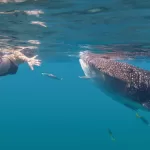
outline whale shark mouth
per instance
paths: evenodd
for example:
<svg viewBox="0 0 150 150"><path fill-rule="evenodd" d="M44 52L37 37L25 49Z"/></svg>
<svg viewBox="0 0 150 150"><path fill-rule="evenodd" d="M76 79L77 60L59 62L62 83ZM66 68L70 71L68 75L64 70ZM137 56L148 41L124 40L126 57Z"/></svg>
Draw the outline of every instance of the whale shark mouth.
<svg viewBox="0 0 150 150"><path fill-rule="evenodd" d="M83 51L85 52L80 52L79 55L80 59L79 60L81 67L86 77L93 79L95 79L99 78L104 80L105 78L104 74L99 69L99 64L102 62L99 60L104 60L108 61L107 60L103 58L99 59L100 54L94 54L88 51Z"/></svg>
<svg viewBox="0 0 150 150"><path fill-rule="evenodd" d="M85 64L90 65L92 65L91 60L92 62L93 57L92 56L93 54L92 53L88 51L83 51L85 52L80 52L79 54L80 60L82 60Z"/></svg>
<svg viewBox="0 0 150 150"><path fill-rule="evenodd" d="M92 59L90 54L92 54L88 51L83 51L85 52L80 52L79 57L80 55L80 57L79 61L82 69L86 77L91 78L92 78L96 77L96 73L91 62Z"/></svg>

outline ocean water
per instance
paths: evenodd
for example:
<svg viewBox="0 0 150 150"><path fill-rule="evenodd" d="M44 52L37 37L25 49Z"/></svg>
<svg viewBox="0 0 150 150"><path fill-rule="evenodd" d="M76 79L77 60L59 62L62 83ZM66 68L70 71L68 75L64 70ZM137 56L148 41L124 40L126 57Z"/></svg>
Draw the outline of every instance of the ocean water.
<svg viewBox="0 0 150 150"><path fill-rule="evenodd" d="M38 54L43 64L39 67L35 67L35 71L31 71L27 64L20 65L18 72L14 75L5 76L0 78L1 91L0 96L0 150L84 150L98 150L102 149L109 150L134 150L149 149L150 137L150 127L146 126L141 120L136 117L135 112L117 102L112 100L108 95L106 95L89 80L77 78L84 75L78 60L78 55L80 51L88 50L92 52L101 53L105 53L110 51L129 52L143 51L148 52L150 45L149 41L150 37L150 2L145 0L141 1L137 0L114 0L110 1L104 0L87 1L61 0L27 0L0 0L0 47L1 51L17 50L20 47L29 53ZM124 61L150 71L150 64L149 57L140 59L124 60ZM41 75L42 72L52 73L64 79L61 82ZM150 113L141 111L139 113L150 121ZM108 133L108 128L111 129L116 141L112 141Z"/></svg>

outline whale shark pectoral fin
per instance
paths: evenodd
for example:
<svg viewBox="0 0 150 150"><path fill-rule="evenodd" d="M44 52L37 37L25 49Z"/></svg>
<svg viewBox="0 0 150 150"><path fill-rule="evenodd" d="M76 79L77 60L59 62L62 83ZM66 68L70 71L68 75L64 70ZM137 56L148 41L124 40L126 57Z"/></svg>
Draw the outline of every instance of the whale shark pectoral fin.
<svg viewBox="0 0 150 150"><path fill-rule="evenodd" d="M142 103L143 107L144 107L150 111L150 101L149 101Z"/></svg>
<svg viewBox="0 0 150 150"><path fill-rule="evenodd" d="M79 76L79 78L86 79L90 79L90 77L84 76Z"/></svg>
<svg viewBox="0 0 150 150"><path fill-rule="evenodd" d="M124 104L126 107L134 111L135 111L139 110L133 106L132 106L128 104Z"/></svg>

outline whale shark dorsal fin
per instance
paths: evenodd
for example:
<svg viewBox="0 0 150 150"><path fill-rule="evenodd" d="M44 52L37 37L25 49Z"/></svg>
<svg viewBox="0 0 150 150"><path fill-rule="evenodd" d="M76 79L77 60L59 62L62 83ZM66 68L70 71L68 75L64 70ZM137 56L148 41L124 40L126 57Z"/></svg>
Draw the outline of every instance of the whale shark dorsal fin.
<svg viewBox="0 0 150 150"><path fill-rule="evenodd" d="M142 105L147 109L150 111L150 101L146 101L148 102L144 102Z"/></svg>

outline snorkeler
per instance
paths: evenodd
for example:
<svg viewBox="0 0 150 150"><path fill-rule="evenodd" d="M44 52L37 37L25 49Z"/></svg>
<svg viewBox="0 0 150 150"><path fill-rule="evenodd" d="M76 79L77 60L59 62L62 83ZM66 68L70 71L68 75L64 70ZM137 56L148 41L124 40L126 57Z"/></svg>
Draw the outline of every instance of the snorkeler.
<svg viewBox="0 0 150 150"><path fill-rule="evenodd" d="M46 73L42 73L43 76L47 76L57 80L63 80L63 78L60 78L52 74Z"/></svg>
<svg viewBox="0 0 150 150"><path fill-rule="evenodd" d="M40 66L41 63L39 59L36 59L37 55L35 56L30 58L25 56L22 52L18 51L11 51L11 54L6 54L2 56L0 56L0 76L4 76L12 74L16 74L18 70L18 66L23 63L26 62L29 66L31 70L34 70L33 66L35 65L36 66Z"/></svg>
<svg viewBox="0 0 150 150"><path fill-rule="evenodd" d="M113 135L111 130L109 129L108 128L108 132L110 136L112 141L115 141L115 139Z"/></svg>
<svg viewBox="0 0 150 150"><path fill-rule="evenodd" d="M141 119L142 122L148 126L150 126L149 121L145 118L142 116L141 116L137 113L136 112L136 117Z"/></svg>

